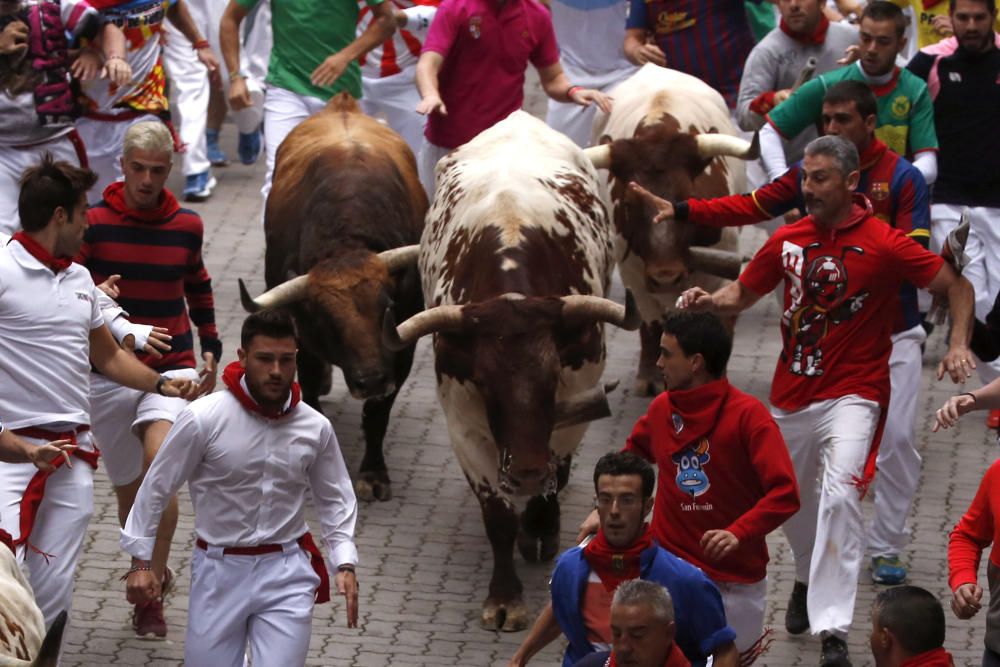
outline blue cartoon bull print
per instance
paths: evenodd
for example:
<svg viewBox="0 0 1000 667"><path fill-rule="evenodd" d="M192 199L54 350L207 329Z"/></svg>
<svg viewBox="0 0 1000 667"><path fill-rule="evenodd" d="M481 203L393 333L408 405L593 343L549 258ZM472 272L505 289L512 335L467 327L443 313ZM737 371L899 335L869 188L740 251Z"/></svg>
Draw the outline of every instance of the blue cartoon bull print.
<svg viewBox="0 0 1000 667"><path fill-rule="evenodd" d="M710 481L703 467L710 461L708 438L702 438L696 448L689 446L672 456L672 460L678 466L675 481L678 487L683 493L688 494L693 498L704 494L710 487Z"/></svg>

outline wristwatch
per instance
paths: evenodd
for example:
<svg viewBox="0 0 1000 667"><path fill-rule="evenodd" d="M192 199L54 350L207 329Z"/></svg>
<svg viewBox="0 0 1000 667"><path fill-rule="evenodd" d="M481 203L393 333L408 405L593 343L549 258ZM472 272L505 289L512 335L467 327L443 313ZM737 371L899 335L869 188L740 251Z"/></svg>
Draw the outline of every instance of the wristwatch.
<svg viewBox="0 0 1000 667"><path fill-rule="evenodd" d="M163 392L163 386L168 382L168 378L162 375L160 375L155 387L156 393L162 396L166 396Z"/></svg>

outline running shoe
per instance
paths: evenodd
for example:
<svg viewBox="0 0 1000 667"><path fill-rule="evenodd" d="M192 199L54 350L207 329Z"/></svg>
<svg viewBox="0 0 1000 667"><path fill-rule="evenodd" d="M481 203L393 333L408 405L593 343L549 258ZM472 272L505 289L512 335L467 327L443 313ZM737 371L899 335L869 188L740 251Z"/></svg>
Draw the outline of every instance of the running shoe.
<svg viewBox="0 0 1000 667"><path fill-rule="evenodd" d="M871 562L872 578L873 582L877 584L888 585L898 585L905 582L907 575L907 570L901 563L899 558L895 555L886 556L873 557Z"/></svg>
<svg viewBox="0 0 1000 667"><path fill-rule="evenodd" d="M786 612L785 623L787 631L791 634L796 635L804 633L810 626L807 605L807 594L808 588L807 584L796 581L791 594Z"/></svg>
<svg viewBox="0 0 1000 667"><path fill-rule="evenodd" d="M219 145L219 140L220 132L217 130L206 130L207 152L209 160L212 166L219 167L227 167L230 163L228 158Z"/></svg>
<svg viewBox="0 0 1000 667"><path fill-rule="evenodd" d="M245 165L253 165L257 160L262 150L261 133L259 127L250 133L239 133L238 151L241 163Z"/></svg>
<svg viewBox="0 0 1000 667"><path fill-rule="evenodd" d="M163 612L163 605L161 599L155 599L146 603L135 605L132 618L132 626L137 638L151 640L165 640L167 633L167 627Z"/></svg>
<svg viewBox="0 0 1000 667"><path fill-rule="evenodd" d="M193 174L186 177L183 193L183 200L189 202L202 202L207 200L211 195L214 188L217 184L216 180L209 170L198 174Z"/></svg>

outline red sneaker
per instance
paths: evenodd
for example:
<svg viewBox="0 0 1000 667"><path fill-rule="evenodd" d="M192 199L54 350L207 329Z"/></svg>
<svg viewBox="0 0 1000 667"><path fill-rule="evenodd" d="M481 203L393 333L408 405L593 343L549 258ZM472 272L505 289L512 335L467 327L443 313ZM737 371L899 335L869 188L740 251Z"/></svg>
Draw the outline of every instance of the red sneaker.
<svg viewBox="0 0 1000 667"><path fill-rule="evenodd" d="M167 632L167 628L163 612L163 606L161 600L157 599L147 603L135 605L132 618L133 630L138 638L149 640L165 640Z"/></svg>
<svg viewBox="0 0 1000 667"><path fill-rule="evenodd" d="M986 423L987 428L992 429L1000 429L1000 409L996 409L994 410L990 410L987 418Z"/></svg>

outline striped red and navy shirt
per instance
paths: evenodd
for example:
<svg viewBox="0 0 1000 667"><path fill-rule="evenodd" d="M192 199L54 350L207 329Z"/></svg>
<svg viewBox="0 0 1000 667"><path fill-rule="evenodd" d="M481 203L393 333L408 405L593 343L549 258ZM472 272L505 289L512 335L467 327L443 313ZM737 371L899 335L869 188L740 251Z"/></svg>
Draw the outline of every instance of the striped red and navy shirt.
<svg viewBox="0 0 1000 667"><path fill-rule="evenodd" d="M88 226L77 262L88 268L95 282L100 283L115 274L121 274L119 303L129 314L132 322L166 328L172 337L171 350L159 358L139 352L138 357L154 370L162 371L196 367L191 321L197 326L202 352L212 352L217 360L221 359L222 347L215 322L214 303L211 280L202 260L203 223L198 213L181 208L173 194L164 188L159 207L147 210L130 210L125 203L122 181L108 185L102 201L88 210Z"/></svg>
<svg viewBox="0 0 1000 667"><path fill-rule="evenodd" d="M630 0L630 6L626 28L646 30L665 54L667 67L697 77L722 94L731 109L735 107L744 63L755 44L750 28L743 0Z"/></svg>

